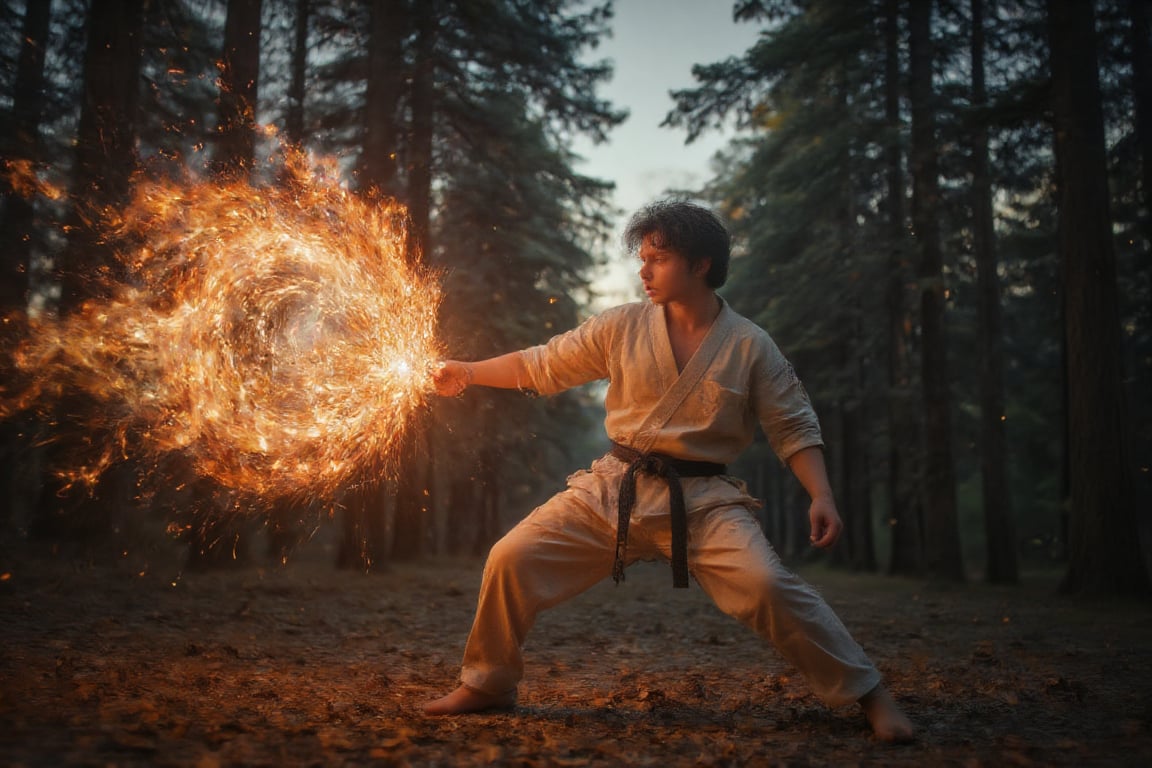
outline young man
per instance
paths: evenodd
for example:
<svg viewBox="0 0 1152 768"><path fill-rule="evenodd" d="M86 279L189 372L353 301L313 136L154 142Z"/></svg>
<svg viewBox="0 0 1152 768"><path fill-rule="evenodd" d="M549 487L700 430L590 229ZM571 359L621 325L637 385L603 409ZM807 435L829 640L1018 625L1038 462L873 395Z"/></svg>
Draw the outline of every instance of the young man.
<svg viewBox="0 0 1152 768"><path fill-rule="evenodd" d="M811 543L824 548L835 542L842 528L826 475L818 421L792 368L764 331L729 308L714 292L726 281L730 252L730 236L714 213L688 202L670 201L652 205L634 214L623 237L629 250L638 254L646 301L613 308L539 346L478 362L445 361L435 377L438 394L455 397L471 385L531 389L547 395L597 379L608 379L606 429L614 450L568 480L568 488L532 512L492 548L486 565L474 623L465 648L460 687L423 708L430 715L460 714L513 707L523 670L521 647L538 613L584 591L611 573L618 581L630 562L660 558L672 560L675 586L687 586L688 570L721 610L737 618L770 642L804 674L817 695L831 707L858 701L878 739L900 742L912 738L913 728L880 681L880 674L817 592L782 565L750 511L758 506L741 482L725 474L725 466L751 443L757 423L810 495Z"/></svg>

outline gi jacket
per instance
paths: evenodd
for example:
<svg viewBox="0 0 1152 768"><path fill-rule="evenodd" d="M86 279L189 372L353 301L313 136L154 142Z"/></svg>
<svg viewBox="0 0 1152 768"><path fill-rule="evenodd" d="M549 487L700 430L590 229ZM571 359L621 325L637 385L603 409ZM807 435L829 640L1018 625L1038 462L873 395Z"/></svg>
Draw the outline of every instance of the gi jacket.
<svg viewBox="0 0 1152 768"><path fill-rule="evenodd" d="M669 340L663 306L644 301L622 305L592 317L574 329L521 352L532 390L547 395L596 380L608 379L605 426L609 439L644 452L657 452L688 460L730 464L752 441L756 424L761 426L777 456L783 461L804 448L823 445L819 424L808 397L795 372L766 331L740 315L725 303L705 338L683 370L678 372Z"/></svg>

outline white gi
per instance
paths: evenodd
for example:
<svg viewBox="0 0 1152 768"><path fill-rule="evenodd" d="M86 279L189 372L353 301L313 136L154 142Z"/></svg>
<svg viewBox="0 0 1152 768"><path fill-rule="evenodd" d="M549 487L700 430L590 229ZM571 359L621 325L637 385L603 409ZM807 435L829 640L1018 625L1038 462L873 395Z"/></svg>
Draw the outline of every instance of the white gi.
<svg viewBox="0 0 1152 768"><path fill-rule="evenodd" d="M598 379L608 378L606 429L611 440L643 452L657 452L681 459L728 464L752 442L757 420L782 461L803 448L822 445L818 422L799 379L766 332L724 305L703 342L681 373L677 370L661 306L642 301L613 308L542 345L520 352L531 380L523 385L546 395ZM740 480L725 476L682 478L689 525L688 556L691 574L719 608L770 641L805 676L816 695L832 707L854 702L881 682L878 671L815 589L783 567L752 513L759 505ZM619 485L628 464L609 454L568 478L568 488L544 503L495 544L488 556L474 623L465 650L460 681L479 691L498 695L515 688L523 674L522 645L539 612L583 592L611 573L616 547L616 520ZM670 557L669 494L665 480L640 473L628 538L627 562Z"/></svg>

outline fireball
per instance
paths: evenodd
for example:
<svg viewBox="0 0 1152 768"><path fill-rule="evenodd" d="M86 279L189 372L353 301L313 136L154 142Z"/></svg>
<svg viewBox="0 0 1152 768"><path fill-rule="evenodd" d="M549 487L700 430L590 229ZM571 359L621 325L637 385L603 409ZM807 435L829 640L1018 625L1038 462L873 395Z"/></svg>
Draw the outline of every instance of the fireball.
<svg viewBox="0 0 1152 768"><path fill-rule="evenodd" d="M71 417L103 444L60 472L67 482L92 485L111 464L129 457L152 469L173 458L222 487L265 499L331 494L367 468L387 467L408 420L433 391L430 370L441 354L434 331L440 293L434 274L406 262L406 211L394 201L353 194L339 182L334 163L310 160L300 153L287 151L273 183L140 180L131 205L106 221L109 241L119 244L118 262L102 279L101 295L63 318L28 317L28 334L13 351L12 362L26 385L3 405L3 416L28 409L59 419L61 398L78 395L90 405Z"/></svg>

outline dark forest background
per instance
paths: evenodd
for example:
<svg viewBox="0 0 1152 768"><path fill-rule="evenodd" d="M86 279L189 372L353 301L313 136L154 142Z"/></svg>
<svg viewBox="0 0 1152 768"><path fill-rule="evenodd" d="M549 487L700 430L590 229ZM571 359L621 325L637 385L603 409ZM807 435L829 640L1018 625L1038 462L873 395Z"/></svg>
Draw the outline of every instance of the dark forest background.
<svg viewBox="0 0 1152 768"><path fill-rule="evenodd" d="M783 2L743 0L730 8L734 24L756 25L759 40L739 57L696 64L694 86L675 93L664 127L692 138L734 120L740 136L714 160L714 176L703 189L670 191L712 204L730 224L739 246L725 298L770 332L795 364L820 412L846 534L828 557L836 566L938 580L1016 583L1029 567L1062 568L1068 592L1147 594L1152 566L1152 214L1152 64L1147 0L819 0ZM442 340L453 358L478 358L545 341L591 312L596 267L617 252L610 182L581 174L575 138L604 141L628 114L597 95L613 70L595 51L612 26L612 3L563 0L5 0L0 3L0 267L3 314L75 312L113 256L90 216L127 204L134 177L162 160L228 178L260 176L271 124L286 141L340 160L353 189L395 196L410 210L409 257L443 272ZM321 532L337 541L336 566L372 570L392 560L443 554L480 554L572 469L604 449L595 388L546 399L484 389L432 404L408 435L398 472L339 494L244 516L218 515L219 495L201 489L172 491L140 504L130 465L105 477L94 495L62 488L56 474L69 419L22 416L0 423L0 547L98 559L149 548L178 519L190 567L291 558L296 547ZM807 558L805 500L761 439L736 467L765 501L763 524L784 557ZM69 193L55 198L27 194L27 172Z"/></svg>

